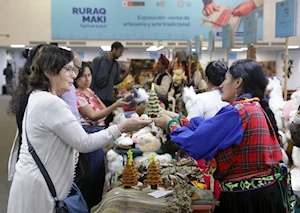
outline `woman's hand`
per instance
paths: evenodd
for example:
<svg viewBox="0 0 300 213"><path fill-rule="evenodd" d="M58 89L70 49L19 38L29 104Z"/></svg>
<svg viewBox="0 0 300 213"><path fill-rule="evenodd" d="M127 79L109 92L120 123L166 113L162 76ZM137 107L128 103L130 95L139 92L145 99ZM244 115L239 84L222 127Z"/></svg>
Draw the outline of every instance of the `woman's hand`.
<svg viewBox="0 0 300 213"><path fill-rule="evenodd" d="M202 13L204 14L202 15L208 16L214 12L215 11L219 11L220 6L216 5L213 1L211 3L206 5L203 9Z"/></svg>
<svg viewBox="0 0 300 213"><path fill-rule="evenodd" d="M124 133L132 131L137 131L146 126L150 124L152 121L151 119L135 118L129 118L127 119L126 119L117 125L119 129L122 133Z"/></svg>
<svg viewBox="0 0 300 213"><path fill-rule="evenodd" d="M161 112L160 113L168 116L173 119L177 119L179 116L180 115L174 112L169 111L162 108L161 107Z"/></svg>
<svg viewBox="0 0 300 213"><path fill-rule="evenodd" d="M116 109L118 107L122 107L126 105L128 105L132 102L126 102L122 100L124 99L121 98L119 99L115 102Z"/></svg>
<svg viewBox="0 0 300 213"><path fill-rule="evenodd" d="M239 17L248 15L251 12L255 9L256 9L255 5L253 1L247 1L249 2L244 2L239 5L233 10L232 15L235 16L239 16Z"/></svg>
<svg viewBox="0 0 300 213"><path fill-rule="evenodd" d="M152 119L155 123L155 125L161 128L161 129L166 130L166 126L168 123L172 118L166 115L162 114L161 114L156 118L152 118Z"/></svg>

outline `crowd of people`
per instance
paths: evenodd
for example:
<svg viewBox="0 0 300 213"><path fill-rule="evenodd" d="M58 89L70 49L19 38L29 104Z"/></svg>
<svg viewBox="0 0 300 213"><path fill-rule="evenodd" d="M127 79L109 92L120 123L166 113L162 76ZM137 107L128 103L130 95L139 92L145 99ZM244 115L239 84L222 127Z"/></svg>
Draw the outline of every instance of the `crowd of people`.
<svg viewBox="0 0 300 213"><path fill-rule="evenodd" d="M117 61L124 51L123 45L119 42L115 42L108 53L102 57L96 57L91 65L83 61L77 53L60 48L56 44L40 45L23 52L26 61L20 76L19 84L12 94L9 110L11 114L15 115L19 133L16 164L9 167L13 169L11 175L12 182L8 205L8 212L54 212L55 204L45 180L33 158L28 143L32 145L49 175L57 192L58 199L62 200L68 196L73 182L78 185L90 209L101 201L105 174L103 147L112 144L123 132L136 131L153 122L170 134L171 141L175 143L190 156L204 165L204 160L216 159L217 167L213 177L219 182L221 191L219 199L220 205L216 207L215 212L229 213L242 212L255 213L292 211L295 200L287 183L289 174L285 166L281 164L282 156L276 133L276 121L264 98L267 82L262 68L258 62L248 59L235 61L229 68L221 61L213 61L206 67L205 80L208 86L208 91L198 95L193 106L193 113L189 113L186 117L166 110L155 119L128 118L118 124L110 125L112 118L112 110L130 104L121 99L113 100L113 86L119 83L132 71L130 67L122 71ZM168 71L169 60L161 54L157 64L157 73L153 80L155 90L167 109L169 92L171 88L172 78Z"/></svg>

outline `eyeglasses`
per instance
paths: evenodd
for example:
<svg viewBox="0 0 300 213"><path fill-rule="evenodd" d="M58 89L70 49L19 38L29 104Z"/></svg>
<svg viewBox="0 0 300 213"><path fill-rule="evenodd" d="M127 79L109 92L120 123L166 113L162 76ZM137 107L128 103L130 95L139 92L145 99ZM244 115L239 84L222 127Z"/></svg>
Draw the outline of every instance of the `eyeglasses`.
<svg viewBox="0 0 300 213"><path fill-rule="evenodd" d="M74 65L78 70L80 72L82 68L83 67L80 67L74 64Z"/></svg>
<svg viewBox="0 0 300 213"><path fill-rule="evenodd" d="M68 71L68 73L69 75L74 74L76 75L76 73L73 67L69 66L71 67L67 67L66 66L62 67L67 71Z"/></svg>

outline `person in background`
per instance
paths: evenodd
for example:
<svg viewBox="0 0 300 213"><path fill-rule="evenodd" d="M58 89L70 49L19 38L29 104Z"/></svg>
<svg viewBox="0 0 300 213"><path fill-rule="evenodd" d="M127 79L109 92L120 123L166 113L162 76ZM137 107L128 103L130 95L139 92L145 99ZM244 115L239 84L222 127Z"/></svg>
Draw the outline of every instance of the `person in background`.
<svg viewBox="0 0 300 213"><path fill-rule="evenodd" d="M77 105L78 109L80 113L80 117L81 123L86 132L91 133L99 131L105 128L105 124L104 121L107 116L114 110L119 107L122 107L130 103L125 102L121 99L118 100L110 106L106 107L104 103L99 98L90 87L92 80L92 68L88 63L84 62L82 64L82 68L74 82L76 87Z"/></svg>
<svg viewBox="0 0 300 213"><path fill-rule="evenodd" d="M6 86L7 92L8 94L12 94L13 88L13 74L12 65L9 63L7 63L7 67L4 69L3 74L4 76L5 74Z"/></svg>
<svg viewBox="0 0 300 213"><path fill-rule="evenodd" d="M196 90L197 88L197 91L200 87L201 82L202 78L202 75L198 69L197 65L193 64L192 64L191 68L193 77L192 76L192 81L189 85L193 86L195 89Z"/></svg>
<svg viewBox="0 0 300 213"><path fill-rule="evenodd" d="M74 85L73 85L71 90L62 94L60 96L69 106L72 112L75 116L77 119L79 123L81 123L80 119L80 115L78 109L77 104L76 89ZM73 52L74 57L73 61L75 74L77 77L82 68L82 60L79 54L75 52Z"/></svg>
<svg viewBox="0 0 300 213"><path fill-rule="evenodd" d="M281 163L282 157L281 149L276 137L273 127L276 123L268 104L264 99L264 93L267 83L262 66L257 62L250 59L245 59L234 62L226 74L225 79L220 87L222 92L222 100L230 103L230 105L224 107L213 117L206 120L202 117L193 118L191 121L183 117L179 120L173 119L165 115L161 115L160 118L155 118L156 125L166 129L170 134L171 140L174 142L194 159L205 159L209 160L215 157L217 164L217 168L213 175L215 179L219 180L222 190L220 197L220 205L216 207L215 213L238 213L242 212L251 213L261 213L270 212L274 213L293 212L295 201L290 185L290 180L289 169Z"/></svg>
<svg viewBox="0 0 300 213"><path fill-rule="evenodd" d="M263 0L250 0L247 2L243 2L233 9L232 14L234 16L245 16L247 15L257 8L259 8L263 6ZM214 0L203 0L204 5L203 12L202 10L203 15L208 16L214 12L215 11L219 11L220 6L217 5Z"/></svg>
<svg viewBox="0 0 300 213"><path fill-rule="evenodd" d="M120 42L114 42L111 46L111 50L106 55L102 57L98 57L94 58L92 65L93 72L91 88L107 107L113 104L114 90L114 85L121 83L124 79L130 72L133 68L129 67L124 70L120 70L120 66L116 60L123 55L124 47ZM105 121L106 127L108 127L114 116L110 113L107 117Z"/></svg>
<svg viewBox="0 0 300 213"><path fill-rule="evenodd" d="M208 88L208 92L197 94L193 105L188 111L188 119L190 119L198 116L202 116L207 119L212 117L224 106L229 104L221 100L221 92L219 87L224 80L228 68L223 62L219 61L213 61L208 64L205 71L205 79Z"/></svg>
<svg viewBox="0 0 300 213"><path fill-rule="evenodd" d="M58 199L61 200L66 198L70 191L74 174L75 156L74 149L84 153L96 150L108 144L111 144L120 136L122 132L135 131L151 123L151 119L145 119L137 118L127 119L119 124L111 126L107 129L93 134L87 134L80 125L67 104L57 96L71 90L75 76L72 52L65 50L53 45L43 45L38 51L35 56L30 67L31 73L29 77L29 92L30 94L24 118L23 134L28 133L28 138L49 174L56 190ZM22 212L25 213L37 212L54 213L55 203L43 176L28 149L28 140L23 136L19 159L16 165L16 172L10 190L8 205L8 213Z"/></svg>
<svg viewBox="0 0 300 213"><path fill-rule="evenodd" d="M82 67L74 83L76 87L77 103L80 114L80 121L83 126L84 130L88 133L92 133L100 131L105 128L105 123L104 121L107 115L117 108L129 104L120 99L108 107L106 107L103 103L90 87L92 79L92 71L91 66L87 63L83 61ZM90 153L80 153L79 161L85 165L83 169L85 173L82 179L82 181L78 180L78 185L81 190L84 197L88 205L89 209L96 205L101 201L102 197L103 188L105 177L105 168L104 159L105 155L102 149L98 149Z"/></svg>
<svg viewBox="0 0 300 213"><path fill-rule="evenodd" d="M154 78L152 83L151 81L150 84L153 83L154 83L154 87L155 91L156 92L158 97L164 103L166 110L168 107L168 92L169 92L171 88L172 80L170 73L168 72L169 64L169 60L162 54L161 54L156 66L157 73Z"/></svg>

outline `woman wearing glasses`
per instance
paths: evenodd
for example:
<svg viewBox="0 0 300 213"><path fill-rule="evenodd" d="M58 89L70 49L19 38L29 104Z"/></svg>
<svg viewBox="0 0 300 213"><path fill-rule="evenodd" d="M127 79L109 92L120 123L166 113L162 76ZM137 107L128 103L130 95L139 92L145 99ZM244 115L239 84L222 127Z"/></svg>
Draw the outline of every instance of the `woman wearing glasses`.
<svg viewBox="0 0 300 213"><path fill-rule="evenodd" d="M65 199L69 194L74 174L75 157L75 153L74 149L84 153L91 152L111 143L124 132L140 129L151 122L151 120L133 119L127 119L120 124L111 126L107 129L93 134L87 134L71 112L69 106L57 96L73 88L72 87L75 76L74 71L73 56L72 52L60 48L52 45L45 45L39 49L32 62L31 68L31 73L29 77L29 98L23 121L23 135L28 132L28 139L23 136L19 159L16 165L16 169L9 196L8 209L8 213L22 212L26 213L35 212L46 212L53 213L55 208L55 203L43 176L28 149L28 141L30 141L41 161L45 167L53 183L59 200Z"/></svg>

